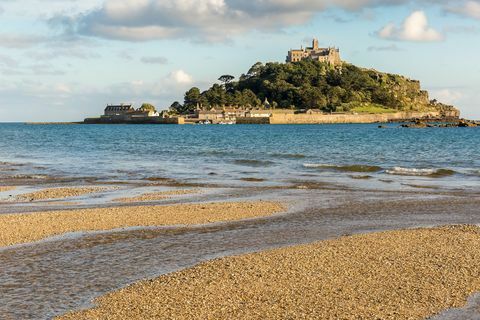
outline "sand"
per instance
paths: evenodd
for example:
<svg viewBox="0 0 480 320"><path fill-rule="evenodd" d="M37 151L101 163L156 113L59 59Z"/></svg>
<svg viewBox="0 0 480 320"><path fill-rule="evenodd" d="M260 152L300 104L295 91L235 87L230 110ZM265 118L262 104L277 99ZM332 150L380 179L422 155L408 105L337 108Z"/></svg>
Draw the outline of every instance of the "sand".
<svg viewBox="0 0 480 320"><path fill-rule="evenodd" d="M89 231L100 231L139 226L193 225L238 220L272 215L285 210L284 205L274 202L256 201L258 202L249 202L213 203L163 206L147 206L125 207L101 208L44 212L38 213L0 215L0 246L7 246L15 244L28 243L54 236L72 232Z"/></svg>
<svg viewBox="0 0 480 320"><path fill-rule="evenodd" d="M187 195L192 194L196 194L201 191L197 189L191 189L189 190L173 190L169 191L159 192L148 193L134 197L126 198L121 198L113 200L115 202L129 203L142 202L155 201L168 199L174 196Z"/></svg>
<svg viewBox="0 0 480 320"><path fill-rule="evenodd" d="M211 261L192 268L155 279L138 283L98 299L96 308L66 315L59 319L276 319L424 319L448 308L463 306L471 294L480 290L480 228L469 226L399 231L347 237L318 243Z"/></svg>
<svg viewBox="0 0 480 320"><path fill-rule="evenodd" d="M100 187L65 187L63 188L55 188L45 189L35 192L20 195L16 197L17 200L22 201L36 201L43 200L60 199L72 197L76 197L88 194L105 191L108 188Z"/></svg>
<svg viewBox="0 0 480 320"><path fill-rule="evenodd" d="M6 192L14 190L17 187L5 186L0 186L0 192Z"/></svg>

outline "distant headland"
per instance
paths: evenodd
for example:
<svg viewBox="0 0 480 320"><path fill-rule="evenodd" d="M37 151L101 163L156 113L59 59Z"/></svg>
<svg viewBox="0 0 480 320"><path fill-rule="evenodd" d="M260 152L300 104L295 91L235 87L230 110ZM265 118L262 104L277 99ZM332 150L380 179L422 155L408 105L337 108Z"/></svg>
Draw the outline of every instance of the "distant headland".
<svg viewBox="0 0 480 320"><path fill-rule="evenodd" d="M291 50L287 54L286 63L255 63L246 73L241 75L237 81L233 75L222 75L212 87L202 92L199 88L193 87L185 93L183 103L176 101L166 110L158 113L153 105L145 104L137 110L130 104L108 105L102 117L85 119L85 123L148 123L171 124L202 123L278 124L365 123L387 122L394 121L429 120L448 121L460 119L460 111L454 107L429 98L428 92L422 89L419 81L410 79L400 75L384 73L371 69L361 68L341 60L339 48L319 48L318 39L314 39L311 47Z"/></svg>

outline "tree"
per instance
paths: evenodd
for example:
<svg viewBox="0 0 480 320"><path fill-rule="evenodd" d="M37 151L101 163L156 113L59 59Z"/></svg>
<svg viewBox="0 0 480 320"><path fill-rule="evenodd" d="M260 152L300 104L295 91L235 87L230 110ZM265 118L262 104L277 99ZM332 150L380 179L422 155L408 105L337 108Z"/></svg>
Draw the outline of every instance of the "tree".
<svg viewBox="0 0 480 320"><path fill-rule="evenodd" d="M193 112L199 104L203 106L207 104L207 100L205 98L201 93L199 88L195 87L193 87L185 93L184 100L184 112Z"/></svg>
<svg viewBox="0 0 480 320"><path fill-rule="evenodd" d="M149 103L143 103L140 109L144 111L151 111L156 112L156 107Z"/></svg>
<svg viewBox="0 0 480 320"><path fill-rule="evenodd" d="M257 76L260 74L264 66L263 67L263 63L259 62L257 62L251 67L247 73L246 77L249 78Z"/></svg>
<svg viewBox="0 0 480 320"><path fill-rule="evenodd" d="M224 87L226 91L231 92L233 87L232 85L232 81L236 78L234 76L230 75L222 75L218 80L222 82Z"/></svg>
<svg viewBox="0 0 480 320"><path fill-rule="evenodd" d="M214 84L211 88L204 93L204 95L208 102L210 106L221 106L225 105L227 101L226 96L226 91L224 87L220 85L216 84Z"/></svg>
<svg viewBox="0 0 480 320"><path fill-rule="evenodd" d="M261 100L259 99L258 98L252 90L248 89L244 89L242 92L243 102L243 106L245 106L249 105L255 107L261 105Z"/></svg>
<svg viewBox="0 0 480 320"><path fill-rule="evenodd" d="M175 101L170 107L169 111L173 113L180 114L181 114L183 110L183 106L177 101Z"/></svg>

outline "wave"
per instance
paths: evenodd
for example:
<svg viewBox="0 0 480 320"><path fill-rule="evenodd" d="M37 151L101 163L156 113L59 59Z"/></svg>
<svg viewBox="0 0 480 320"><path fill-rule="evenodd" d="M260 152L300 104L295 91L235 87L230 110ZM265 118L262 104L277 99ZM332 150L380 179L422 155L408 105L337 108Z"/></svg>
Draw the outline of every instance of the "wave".
<svg viewBox="0 0 480 320"><path fill-rule="evenodd" d="M245 166L254 167L265 167L270 166L274 164L274 162L270 161L257 160L243 159L237 159L239 160L234 160L234 164Z"/></svg>
<svg viewBox="0 0 480 320"><path fill-rule="evenodd" d="M303 165L304 167L309 168L325 169L346 172L360 172L358 173L367 172L373 173L375 172L379 172L383 170L384 169L378 166L362 165L349 165L341 166L322 164L308 164L308 163Z"/></svg>
<svg viewBox="0 0 480 320"><path fill-rule="evenodd" d="M384 172L391 175L414 176L439 177L444 177L453 175L458 172L448 169L423 168L409 168L399 167L395 167Z"/></svg>
<svg viewBox="0 0 480 320"><path fill-rule="evenodd" d="M306 158L306 155L302 154L285 154L277 153L275 154L271 154L271 156L275 158L292 159L301 159Z"/></svg>
<svg viewBox="0 0 480 320"><path fill-rule="evenodd" d="M471 176L480 177L480 170L470 170L467 175Z"/></svg>
<svg viewBox="0 0 480 320"><path fill-rule="evenodd" d="M18 174L20 175L14 175L5 177L8 179L13 179L24 180L22 179L29 180L45 180L50 178L49 176L45 175L27 175L29 174L24 175Z"/></svg>
<svg viewBox="0 0 480 320"><path fill-rule="evenodd" d="M208 150L206 151L202 151L195 153L196 155L211 156L223 156L230 155L231 153L226 151L216 150Z"/></svg>

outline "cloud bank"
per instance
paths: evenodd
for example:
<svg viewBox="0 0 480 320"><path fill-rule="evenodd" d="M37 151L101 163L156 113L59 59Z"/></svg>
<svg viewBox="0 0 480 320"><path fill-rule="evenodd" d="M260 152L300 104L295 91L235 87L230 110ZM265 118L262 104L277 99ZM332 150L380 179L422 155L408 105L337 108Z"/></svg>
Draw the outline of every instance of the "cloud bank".
<svg viewBox="0 0 480 320"><path fill-rule="evenodd" d="M243 0L106 0L100 7L76 16L56 16L50 21L54 25L61 26L67 32L89 36L130 41L142 41L178 38L187 38L200 41L221 41L245 32L255 30L266 31L282 29L289 26L302 25L311 20L316 13L332 8L338 8L349 11L359 10L368 7L395 5L409 2L409 0L256 0L247 1ZM432 0L424 0L423 3L432 3ZM436 1L436 3L445 3L445 1Z"/></svg>

